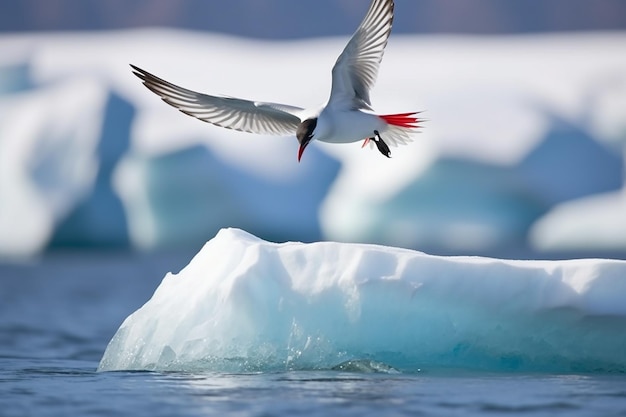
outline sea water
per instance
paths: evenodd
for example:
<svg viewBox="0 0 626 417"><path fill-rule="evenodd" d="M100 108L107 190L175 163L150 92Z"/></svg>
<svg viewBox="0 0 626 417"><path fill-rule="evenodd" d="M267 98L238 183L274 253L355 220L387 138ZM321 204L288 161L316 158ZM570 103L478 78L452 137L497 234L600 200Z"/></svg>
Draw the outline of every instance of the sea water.
<svg viewBox="0 0 626 417"><path fill-rule="evenodd" d="M626 375L609 373L481 372L458 369L422 369L409 373L376 373L351 370L312 370L236 373L214 372L151 372L147 371L95 372L109 341L122 321L149 299L166 272L180 270L189 261L191 254L140 256L121 254L89 255L84 254L53 254L36 262L0 265L0 415L4 417L21 416L85 416L89 415L178 416L214 415L267 416L318 415L390 416L399 415L440 415L611 416L626 415Z"/></svg>
<svg viewBox="0 0 626 417"><path fill-rule="evenodd" d="M241 374L206 374L131 372L94 373L94 362L73 360L2 360L0 376L2 416L121 415L146 416L193 416L216 415L265 416L326 416L349 415L359 416L430 415L438 416L479 415L574 416L616 416L626 414L626 380L621 376L541 375L503 375L465 374L460 372L404 375L362 374L334 372L300 372Z"/></svg>

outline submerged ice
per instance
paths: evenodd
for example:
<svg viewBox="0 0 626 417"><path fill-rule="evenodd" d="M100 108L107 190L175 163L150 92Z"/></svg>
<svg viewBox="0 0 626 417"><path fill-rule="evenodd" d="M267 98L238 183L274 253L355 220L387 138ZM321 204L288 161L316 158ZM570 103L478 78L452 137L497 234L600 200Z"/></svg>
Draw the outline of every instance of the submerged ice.
<svg viewBox="0 0 626 417"><path fill-rule="evenodd" d="M324 242L310 243L269 243L238 229L222 229L179 274L168 274L149 301L126 319L112 339L100 363L99 370L258 371L301 369L342 369L343 364L378 364L372 368L406 372L444 367L512 371L585 372L626 372L626 262L609 260L515 261L475 257L440 257L403 249L371 245Z"/></svg>

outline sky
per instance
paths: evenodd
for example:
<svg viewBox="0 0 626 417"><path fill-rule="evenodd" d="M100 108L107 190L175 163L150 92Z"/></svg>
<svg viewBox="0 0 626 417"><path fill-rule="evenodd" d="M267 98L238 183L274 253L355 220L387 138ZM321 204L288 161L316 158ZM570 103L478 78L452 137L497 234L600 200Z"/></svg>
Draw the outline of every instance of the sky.
<svg viewBox="0 0 626 417"><path fill-rule="evenodd" d="M39 31L99 30L144 27L172 27L224 33L255 38L281 39L341 35L351 32L354 25L360 21L367 6L366 0L325 0L305 1L283 0L231 0L227 1L201 0L1 0L0 5L0 32ZM394 33L516 33L558 31L602 30L626 30L626 2L621 0L396 0L397 7L403 11L396 16Z"/></svg>

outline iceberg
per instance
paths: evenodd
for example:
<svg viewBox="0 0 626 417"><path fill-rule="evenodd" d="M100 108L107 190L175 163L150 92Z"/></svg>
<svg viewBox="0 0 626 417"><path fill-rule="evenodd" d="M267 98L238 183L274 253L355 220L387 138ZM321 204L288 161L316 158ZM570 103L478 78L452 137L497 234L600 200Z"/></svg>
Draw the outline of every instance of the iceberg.
<svg viewBox="0 0 626 417"><path fill-rule="evenodd" d="M75 205L86 197L96 182L99 163L96 154L108 93L98 82L88 77L77 79L37 90L14 91L9 95L0 95L0 257L26 257L34 255L43 249L52 237L58 223L69 215Z"/></svg>
<svg viewBox="0 0 626 417"><path fill-rule="evenodd" d="M441 369L464 369L512 372L626 372L626 261L594 259L558 261L520 261L478 257L445 257L385 246L328 242L302 243L270 243L239 229L221 229L178 274L168 274L147 303L128 317L110 341L97 370L143 370L200 372L263 372L293 370L360 370L398 372Z"/></svg>
<svg viewBox="0 0 626 417"><path fill-rule="evenodd" d="M586 250L593 248L598 252L613 252L618 253L626 247L626 225L624 221L626 210L626 189L616 192L598 194L566 202L556 206L533 225L529 237L531 243L543 252L568 250L572 252Z"/></svg>
<svg viewBox="0 0 626 417"><path fill-rule="evenodd" d="M544 257L574 249L585 254L606 248L623 258L626 246L618 231L626 228L623 204L615 193L623 193L626 120L626 32L591 32L508 36L398 35L389 44L373 96L377 111L390 114L405 108L425 109L426 127L410 146L394 149L391 161L357 144L315 146L299 165L296 159L297 143L294 138L254 136L217 128L179 114L147 91L130 71L129 63L138 64L169 80L195 90L305 106L325 102L334 62L350 34L333 38L268 41L181 30L145 29L76 33L3 33L0 39L0 257L32 257L48 249L86 246L148 250L197 247L224 226L240 227L266 239L355 241L416 248L430 252ZM588 197L593 213L575 203Z"/></svg>

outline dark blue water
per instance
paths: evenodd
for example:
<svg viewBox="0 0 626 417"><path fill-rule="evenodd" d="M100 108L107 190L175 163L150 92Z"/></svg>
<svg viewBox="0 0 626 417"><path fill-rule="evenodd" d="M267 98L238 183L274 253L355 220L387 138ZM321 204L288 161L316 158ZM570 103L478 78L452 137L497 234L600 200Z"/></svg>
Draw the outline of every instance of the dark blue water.
<svg viewBox="0 0 626 417"><path fill-rule="evenodd" d="M533 374L490 374L450 370L425 370L412 374L378 374L331 371L308 371L252 374L202 374L131 372L96 373L95 370L108 342L123 319L147 300L167 271L178 271L192 257L190 253L162 256L58 254L33 263L0 265L0 416L114 416L118 415L153 416L239 415L243 416L342 415L368 416L421 415L448 416L471 415L580 416L626 416L626 375L594 374L573 375Z"/></svg>

